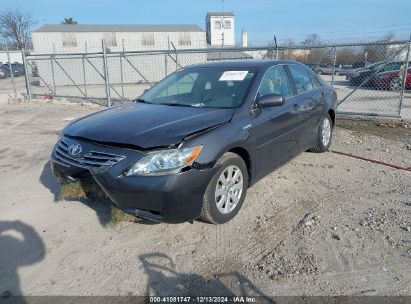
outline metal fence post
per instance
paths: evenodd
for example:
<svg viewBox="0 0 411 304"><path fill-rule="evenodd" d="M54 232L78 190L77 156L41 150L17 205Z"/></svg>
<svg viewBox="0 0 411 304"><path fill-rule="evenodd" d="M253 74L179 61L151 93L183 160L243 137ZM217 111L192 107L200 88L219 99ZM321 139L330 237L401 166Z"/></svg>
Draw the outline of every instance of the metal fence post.
<svg viewBox="0 0 411 304"><path fill-rule="evenodd" d="M85 58L84 60L85 55L83 53L82 59L82 63L83 75L83 79L84 93L87 98L87 90L86 75L85 62Z"/></svg>
<svg viewBox="0 0 411 304"><path fill-rule="evenodd" d="M103 60L103 66L104 74L105 86L107 102L107 106L110 107L111 107L110 85L109 82L109 75L107 63L106 48L105 44L105 40L103 38L102 42Z"/></svg>
<svg viewBox="0 0 411 304"><path fill-rule="evenodd" d="M171 44L174 49L175 53L176 70L178 70L179 66L178 68L178 53L176 48L173 42L171 40Z"/></svg>
<svg viewBox="0 0 411 304"><path fill-rule="evenodd" d="M411 43L411 34L410 37L408 44L407 53L406 57L405 68L403 72L403 75L399 75L402 77L402 87L400 96L399 109L399 116L401 116L403 101L405 91L406 83L408 72L409 63L410 59Z"/></svg>
<svg viewBox="0 0 411 304"><path fill-rule="evenodd" d="M123 40L122 38L122 53L120 55L120 74L121 82L122 96L124 99L124 85L123 68L123 58L125 50L124 38Z"/></svg>
<svg viewBox="0 0 411 304"><path fill-rule="evenodd" d="M32 99L31 90L29 78L28 72L29 73L28 69L27 60L25 52L25 49L22 49L22 58L24 67L25 75L25 79L26 89L28 97L30 100Z"/></svg>
<svg viewBox="0 0 411 304"><path fill-rule="evenodd" d="M54 94L56 94L56 90L55 75L54 65L53 61L54 59L54 55L52 55L51 58L51 66L52 78ZM56 53L55 48L54 42L53 44L53 54L55 54Z"/></svg>
<svg viewBox="0 0 411 304"><path fill-rule="evenodd" d="M10 60L10 56L7 42L6 45L6 50L8 63L10 71L10 74L12 82L13 89L15 97L16 99L17 97L17 92L14 78L12 66Z"/></svg>
<svg viewBox="0 0 411 304"><path fill-rule="evenodd" d="M333 67L332 76L331 85L335 84L334 83L335 74L336 70L336 57L337 59L336 47L334 47L333 58Z"/></svg>
<svg viewBox="0 0 411 304"><path fill-rule="evenodd" d="M86 79L87 79L86 75L85 58L86 54L83 53L82 59L83 75L83 82L85 95L87 98L87 83ZM85 42L85 53L87 53L87 42Z"/></svg>
<svg viewBox="0 0 411 304"><path fill-rule="evenodd" d="M165 77L166 77L168 73L167 62L167 55L164 55L165 65Z"/></svg>

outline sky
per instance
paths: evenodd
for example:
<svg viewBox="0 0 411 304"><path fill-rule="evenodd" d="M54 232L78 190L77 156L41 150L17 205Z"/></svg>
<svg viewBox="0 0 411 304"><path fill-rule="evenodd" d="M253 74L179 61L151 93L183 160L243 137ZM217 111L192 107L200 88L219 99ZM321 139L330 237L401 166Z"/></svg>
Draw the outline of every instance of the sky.
<svg viewBox="0 0 411 304"><path fill-rule="evenodd" d="M59 23L65 18L72 17L80 23L85 24L196 24L205 29L205 14L210 11L226 11L233 12L236 17L235 21L236 41L240 40L242 30L249 32L249 41L252 46L265 45L276 36L279 44L283 44L290 38L299 43L309 34L318 33L323 41L330 42L345 42L377 40L389 32L393 32L396 39L408 39L411 33L411 0L270 0L224 0L224 7L221 0L68 0L0 0L0 12L9 9L19 9L32 13L34 18L38 20L38 25Z"/></svg>

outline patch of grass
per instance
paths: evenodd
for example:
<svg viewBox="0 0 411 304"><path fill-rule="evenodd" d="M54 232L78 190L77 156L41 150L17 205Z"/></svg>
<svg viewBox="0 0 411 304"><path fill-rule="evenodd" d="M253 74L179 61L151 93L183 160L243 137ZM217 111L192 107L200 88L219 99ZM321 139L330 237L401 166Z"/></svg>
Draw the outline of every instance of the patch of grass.
<svg viewBox="0 0 411 304"><path fill-rule="evenodd" d="M134 216L127 213L126 213L119 208L113 204L112 203L111 214L111 222L110 222L112 226L116 226L122 222L136 222L137 220L138 219Z"/></svg>
<svg viewBox="0 0 411 304"><path fill-rule="evenodd" d="M78 181L67 183L60 184L59 200L82 200L86 199L93 203L103 203L111 205L111 218L108 224L115 226L119 225L122 222L137 222L137 217L126 213L116 206L107 196L102 190L94 181L92 178L85 178Z"/></svg>
<svg viewBox="0 0 411 304"><path fill-rule="evenodd" d="M93 200L102 199L107 199L106 195L101 189L94 181L91 177L89 178L85 178L74 182L66 183L61 184L60 187L59 200L80 199L88 198Z"/></svg>
<svg viewBox="0 0 411 304"><path fill-rule="evenodd" d="M59 197L58 195L59 200L78 199L86 198L87 196L85 191L80 182L71 182L73 183L69 183L61 184L60 186Z"/></svg>

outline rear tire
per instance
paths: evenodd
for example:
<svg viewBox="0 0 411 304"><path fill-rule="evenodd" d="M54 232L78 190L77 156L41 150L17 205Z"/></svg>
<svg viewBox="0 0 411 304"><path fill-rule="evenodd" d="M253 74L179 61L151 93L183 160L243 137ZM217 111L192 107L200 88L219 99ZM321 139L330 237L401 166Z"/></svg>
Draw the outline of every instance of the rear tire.
<svg viewBox="0 0 411 304"><path fill-rule="evenodd" d="M399 77L395 77L397 78L394 78L390 81L389 86L389 90L392 91L396 91L401 90L402 84L401 79Z"/></svg>
<svg viewBox="0 0 411 304"><path fill-rule="evenodd" d="M245 163L243 159L235 153L227 152L218 160L216 166L220 165L221 166L208 185L203 198L203 204L200 218L207 222L215 224L222 224L234 218L241 208L245 198L248 185L248 171Z"/></svg>
<svg viewBox="0 0 411 304"><path fill-rule="evenodd" d="M327 113L321 118L317 133L317 141L316 146L315 146L308 151L319 153L320 153L328 151L329 148L331 144L333 127L333 123L331 118L329 114Z"/></svg>

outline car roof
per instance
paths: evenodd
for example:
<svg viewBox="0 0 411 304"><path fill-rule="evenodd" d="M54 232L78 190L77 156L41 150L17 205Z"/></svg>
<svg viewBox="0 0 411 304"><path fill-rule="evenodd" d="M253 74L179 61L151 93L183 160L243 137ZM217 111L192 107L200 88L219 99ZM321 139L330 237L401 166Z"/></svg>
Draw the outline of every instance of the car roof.
<svg viewBox="0 0 411 304"><path fill-rule="evenodd" d="M296 61L276 60L232 60L230 61L223 61L213 62L201 64L196 64L188 66L187 68L205 68L209 67L226 68L231 68L235 69L240 68L266 68L274 65L281 64L296 64L294 63L302 64Z"/></svg>

